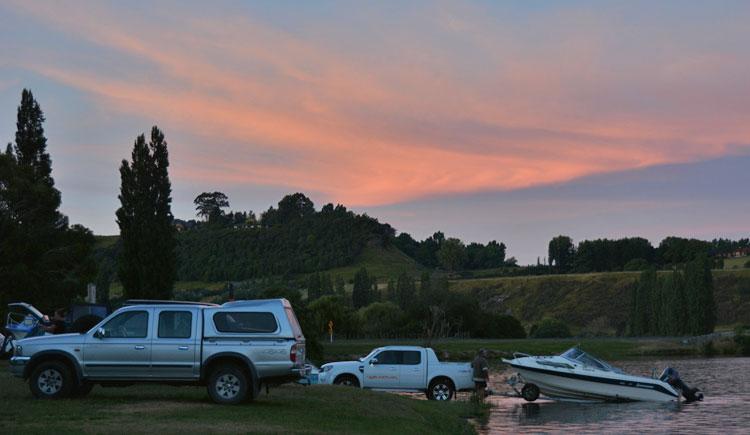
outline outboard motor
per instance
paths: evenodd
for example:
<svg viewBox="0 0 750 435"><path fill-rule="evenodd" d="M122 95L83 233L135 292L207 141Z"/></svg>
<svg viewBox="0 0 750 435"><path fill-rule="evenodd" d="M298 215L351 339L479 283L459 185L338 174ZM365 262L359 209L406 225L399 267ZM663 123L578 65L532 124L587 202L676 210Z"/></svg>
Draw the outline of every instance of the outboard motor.
<svg viewBox="0 0 750 435"><path fill-rule="evenodd" d="M703 395L698 388L691 388L682 381L677 370L670 367L667 367L662 373L659 379L664 382L668 383L673 387L680 390L688 403L703 400Z"/></svg>

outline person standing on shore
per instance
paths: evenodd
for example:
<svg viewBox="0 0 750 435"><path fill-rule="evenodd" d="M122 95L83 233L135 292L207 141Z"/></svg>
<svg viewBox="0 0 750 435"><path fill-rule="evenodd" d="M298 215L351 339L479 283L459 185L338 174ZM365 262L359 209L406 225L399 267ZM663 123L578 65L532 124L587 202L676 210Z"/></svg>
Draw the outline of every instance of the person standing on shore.
<svg viewBox="0 0 750 435"><path fill-rule="evenodd" d="M480 401L483 401L485 397L489 376L489 368L487 358L487 351L481 348L472 363L473 374L473 378L475 385L475 392Z"/></svg>

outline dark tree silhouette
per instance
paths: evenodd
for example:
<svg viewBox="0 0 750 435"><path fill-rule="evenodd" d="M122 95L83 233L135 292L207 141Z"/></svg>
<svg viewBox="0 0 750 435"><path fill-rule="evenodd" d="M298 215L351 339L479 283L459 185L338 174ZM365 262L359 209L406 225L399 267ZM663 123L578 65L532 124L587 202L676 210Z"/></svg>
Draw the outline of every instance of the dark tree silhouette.
<svg viewBox="0 0 750 435"><path fill-rule="evenodd" d="M91 256L94 240L91 231L79 225L69 227L67 217L60 213L61 196L59 191L55 188L43 125L44 115L31 91L24 89L17 113L17 130L14 143L8 145L6 152L0 155L0 280L2 287L0 302L4 306L7 301L22 299L45 308L51 308L69 303L71 299L84 293L86 283L93 279L96 267Z"/></svg>
<svg viewBox="0 0 750 435"><path fill-rule="evenodd" d="M173 217L171 211L171 185L168 174L168 152L163 133L155 126L151 130L150 143L146 143L144 135L137 136L132 153L132 161L123 160L120 170L121 178L121 188L119 197L121 206L116 213L122 241L122 253L120 258L118 274L126 296L132 298L155 298L170 299L176 274L175 240L174 236Z"/></svg>
<svg viewBox="0 0 750 435"><path fill-rule="evenodd" d="M570 237L561 235L552 239L549 244L548 251L548 256L550 264L559 272L567 271L572 266L575 253L573 242Z"/></svg>
<svg viewBox="0 0 750 435"><path fill-rule="evenodd" d="M194 203L196 207L197 216L204 218L207 221L213 223L219 221L224 213L222 209L230 206L227 196L221 192L203 192L194 199Z"/></svg>

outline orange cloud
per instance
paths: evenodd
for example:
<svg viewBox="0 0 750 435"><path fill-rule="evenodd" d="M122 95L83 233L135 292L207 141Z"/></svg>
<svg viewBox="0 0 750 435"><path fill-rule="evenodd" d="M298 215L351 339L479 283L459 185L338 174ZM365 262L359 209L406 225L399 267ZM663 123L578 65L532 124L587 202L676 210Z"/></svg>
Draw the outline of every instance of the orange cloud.
<svg viewBox="0 0 750 435"><path fill-rule="evenodd" d="M533 22L530 30L553 29L551 37L528 42L517 36L529 34L512 23L507 30L494 25L478 10L443 6L398 18L405 23L389 32L364 35L351 31L351 41L324 36L336 23L311 24L290 32L250 14L207 16L174 7L152 7L153 20L142 20L124 5L115 11L106 5L22 3L14 4L19 12L133 67L119 74L106 73L96 62L70 62L64 54L44 50L15 60L16 65L95 96L102 110L151 119L159 125L179 130L189 140L172 146L173 174L177 179L198 179L213 183L264 184L323 192L330 200L355 205L386 204L435 194L514 189L564 181L590 174L713 157L727 153L729 144L750 144L750 125L737 111L750 109L749 99L739 100L730 92L739 85L732 78L750 70L747 61L700 51L665 55L663 62L651 65L626 52L612 53L613 47L624 44L592 13L547 14ZM723 70L707 83L708 65L718 62Z"/></svg>

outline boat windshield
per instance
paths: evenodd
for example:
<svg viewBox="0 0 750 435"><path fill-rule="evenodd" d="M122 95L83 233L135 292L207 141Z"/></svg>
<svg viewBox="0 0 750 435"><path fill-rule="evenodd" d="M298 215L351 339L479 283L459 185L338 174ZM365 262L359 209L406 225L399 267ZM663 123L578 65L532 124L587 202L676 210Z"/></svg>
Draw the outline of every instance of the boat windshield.
<svg viewBox="0 0 750 435"><path fill-rule="evenodd" d="M571 361L575 362L600 370L622 373L619 369L613 367L603 361L600 360L575 347L562 353L561 356Z"/></svg>

